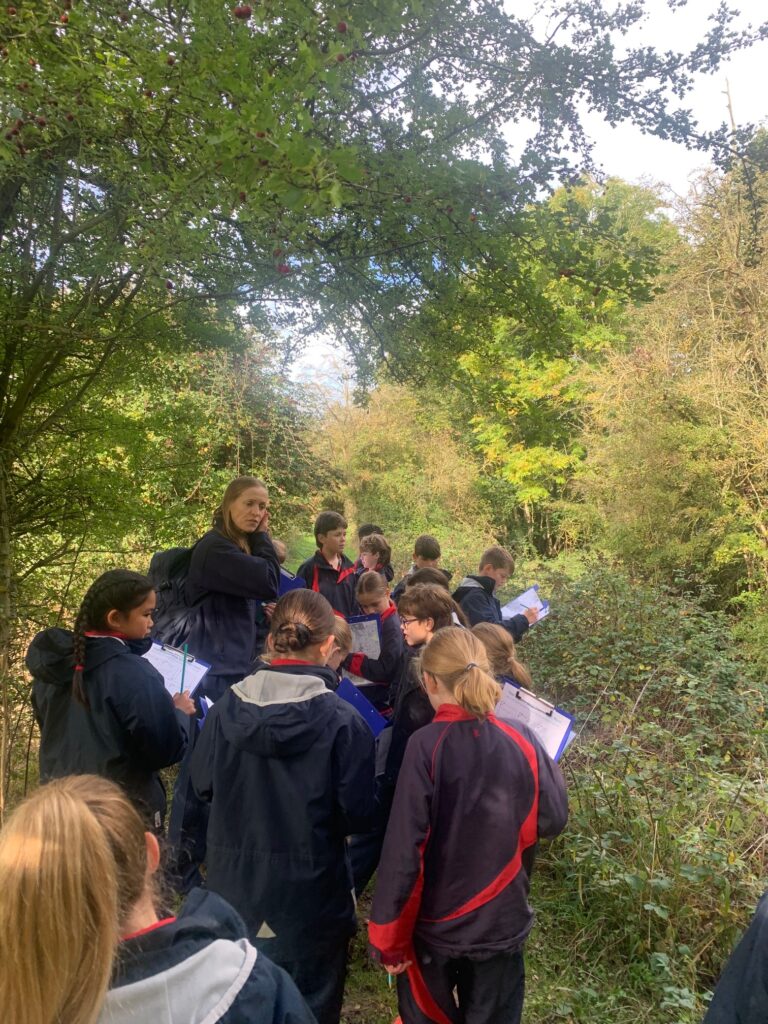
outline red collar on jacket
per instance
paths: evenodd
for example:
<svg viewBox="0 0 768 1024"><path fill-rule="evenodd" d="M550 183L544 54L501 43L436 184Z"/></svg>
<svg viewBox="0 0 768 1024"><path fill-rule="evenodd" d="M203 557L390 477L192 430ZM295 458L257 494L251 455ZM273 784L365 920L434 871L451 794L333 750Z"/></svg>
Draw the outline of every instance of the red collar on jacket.
<svg viewBox="0 0 768 1024"><path fill-rule="evenodd" d="M459 705L446 703L439 706L433 720L434 722L446 721L451 722L477 720L474 716L469 713Z"/></svg>
<svg viewBox="0 0 768 1024"><path fill-rule="evenodd" d="M156 922L144 928L130 934L122 937L121 941L126 941L137 938L176 921L176 917L172 916Z"/></svg>
<svg viewBox="0 0 768 1024"><path fill-rule="evenodd" d="M383 622L397 612L397 608L393 601L390 599L388 608L381 614L381 621Z"/></svg>

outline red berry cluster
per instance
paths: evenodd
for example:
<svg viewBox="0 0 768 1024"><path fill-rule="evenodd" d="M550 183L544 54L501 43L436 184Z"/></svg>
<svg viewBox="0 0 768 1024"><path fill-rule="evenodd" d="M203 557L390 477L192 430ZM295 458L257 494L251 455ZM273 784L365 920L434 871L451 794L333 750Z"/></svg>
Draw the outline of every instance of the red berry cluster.
<svg viewBox="0 0 768 1024"><path fill-rule="evenodd" d="M239 5L233 8L233 14L235 18L242 20L248 20L252 15L252 7L249 5Z"/></svg>

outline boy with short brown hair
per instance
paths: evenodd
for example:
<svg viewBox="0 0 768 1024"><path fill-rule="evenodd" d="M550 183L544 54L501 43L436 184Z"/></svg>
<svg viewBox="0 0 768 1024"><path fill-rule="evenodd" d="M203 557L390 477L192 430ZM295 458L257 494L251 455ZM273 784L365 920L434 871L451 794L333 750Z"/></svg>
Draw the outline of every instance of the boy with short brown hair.
<svg viewBox="0 0 768 1024"><path fill-rule="evenodd" d="M495 597L495 591L505 585L514 570L514 559L506 549L496 544L485 550L480 559L479 574L465 577L453 595L472 626L482 622L488 622L503 626L510 634L516 643L521 639L538 616L531 608L524 614L514 616L506 620L502 618L500 601Z"/></svg>
<svg viewBox="0 0 768 1024"><path fill-rule="evenodd" d="M304 580L308 588L320 593L327 599L336 612L346 618L357 613L354 565L344 554L346 538L347 520L337 511L326 510L320 513L315 521L314 532L318 550L297 569L297 576Z"/></svg>

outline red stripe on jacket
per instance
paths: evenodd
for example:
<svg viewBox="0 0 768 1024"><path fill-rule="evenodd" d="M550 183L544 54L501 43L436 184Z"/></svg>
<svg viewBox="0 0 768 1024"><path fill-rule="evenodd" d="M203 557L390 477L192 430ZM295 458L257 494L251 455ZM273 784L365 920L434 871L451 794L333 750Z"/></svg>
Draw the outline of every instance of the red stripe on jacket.
<svg viewBox="0 0 768 1024"><path fill-rule="evenodd" d="M406 935L408 946L410 946L411 938L419 912L424 882L424 853L430 834L429 829L424 839L418 848L419 862L418 874L410 894L397 918L385 924L380 924L370 921L368 926L370 943L382 952L395 949L397 954L401 958L398 962L408 958L408 949L403 944L402 936ZM397 950L398 942L402 948Z"/></svg>
<svg viewBox="0 0 768 1024"><path fill-rule="evenodd" d="M497 876L486 887L450 913L436 919L424 918L425 923L440 923L453 920L472 912L495 899L515 879L521 868L523 851L537 842L537 828L539 792L538 762L536 752L532 745L510 725L497 719L494 715L488 715L488 722L500 729L512 739L522 750L534 778L534 796L531 807L520 828L517 848L513 857Z"/></svg>

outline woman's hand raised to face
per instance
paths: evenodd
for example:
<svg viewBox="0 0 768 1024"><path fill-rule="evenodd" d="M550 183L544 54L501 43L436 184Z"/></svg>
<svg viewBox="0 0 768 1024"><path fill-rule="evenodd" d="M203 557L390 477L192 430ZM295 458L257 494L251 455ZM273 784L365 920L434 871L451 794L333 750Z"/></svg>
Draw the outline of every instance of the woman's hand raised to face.
<svg viewBox="0 0 768 1024"><path fill-rule="evenodd" d="M267 508L264 512L263 516L259 524L254 532L259 533L269 533L270 515L270 510Z"/></svg>

